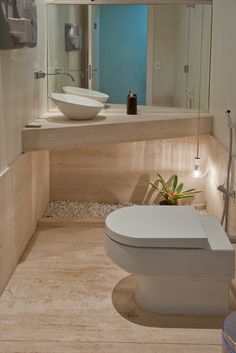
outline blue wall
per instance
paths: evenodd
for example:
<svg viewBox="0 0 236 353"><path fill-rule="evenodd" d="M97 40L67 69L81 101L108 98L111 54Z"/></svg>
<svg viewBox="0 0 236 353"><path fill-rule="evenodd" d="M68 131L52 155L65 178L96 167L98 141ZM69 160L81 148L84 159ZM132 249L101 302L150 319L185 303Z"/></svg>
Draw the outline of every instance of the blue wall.
<svg viewBox="0 0 236 353"><path fill-rule="evenodd" d="M147 40L147 12L148 10L146 5L102 5L100 8L100 82L100 91L104 92L110 95L109 103L125 103L128 92L131 88L138 96L138 104L145 104L146 98L146 62Z"/></svg>

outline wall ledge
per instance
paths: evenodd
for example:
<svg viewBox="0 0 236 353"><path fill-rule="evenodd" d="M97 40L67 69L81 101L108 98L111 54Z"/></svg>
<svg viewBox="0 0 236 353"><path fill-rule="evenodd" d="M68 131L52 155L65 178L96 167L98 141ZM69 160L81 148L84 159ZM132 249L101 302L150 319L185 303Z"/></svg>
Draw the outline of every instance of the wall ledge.
<svg viewBox="0 0 236 353"><path fill-rule="evenodd" d="M180 137L185 137L197 135L198 115L197 111L184 109L152 107L139 107L139 114L134 116L127 116L125 112L125 106L119 105L111 105L109 109L103 110L94 120L84 121L75 121L67 119L60 112L51 113L47 114L44 118L38 119L30 124L40 124L41 128L24 128L22 131L22 140L23 152L42 150L69 149L93 144L114 143L142 141ZM212 135L213 127L213 116L208 113L200 113L200 135Z"/></svg>

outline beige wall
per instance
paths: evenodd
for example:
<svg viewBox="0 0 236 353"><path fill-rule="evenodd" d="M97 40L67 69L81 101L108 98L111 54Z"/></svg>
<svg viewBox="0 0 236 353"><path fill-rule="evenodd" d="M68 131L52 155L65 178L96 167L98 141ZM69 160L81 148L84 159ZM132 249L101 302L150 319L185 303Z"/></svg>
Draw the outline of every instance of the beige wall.
<svg viewBox="0 0 236 353"><path fill-rule="evenodd" d="M21 141L21 129L28 122L32 121L41 114L45 107L44 92L46 84L45 80L35 80L33 74L35 70L45 69L45 6L41 0L37 0L38 18L38 47L32 49L26 48L15 50L0 50L0 57L0 294L6 284L29 241L36 227L38 219L42 214L49 201L49 152L42 152L28 153L21 155L22 150Z"/></svg>
<svg viewBox="0 0 236 353"><path fill-rule="evenodd" d="M39 152L27 153L19 157L11 166L0 178L0 193L1 197L0 208L0 295L7 282L30 240L33 233L37 225L37 220L41 217L43 212L49 201L49 163L48 152Z"/></svg>
<svg viewBox="0 0 236 353"><path fill-rule="evenodd" d="M148 203L153 201L148 183L148 181L153 181L157 178L156 172L162 173L165 178L169 178L176 172L185 184L186 188L195 187L204 191L205 179L195 179L191 177L194 165L194 159L196 151L196 137L180 138L149 141L97 145L71 150L50 151L50 198L53 200L72 200L87 201L110 202L121 202ZM204 156L207 156L205 149L208 136L201 136L202 163L204 163ZM201 204L204 200L204 194L199 194L196 202Z"/></svg>
<svg viewBox="0 0 236 353"><path fill-rule="evenodd" d="M214 135L217 141L213 139L210 157L210 170L207 189L208 211L221 217L223 206L223 196L217 190L217 186L224 183L226 179L226 172L228 155L229 141L229 132L225 112L227 109L231 109L233 122L236 122L236 72L235 68L236 56L236 47L235 42L236 24L235 20L236 8L236 0L214 0L213 5L213 27L212 50L211 90L210 101L210 111L214 117ZM235 218L236 204L235 200L231 199L230 211L229 234L236 237L236 223ZM231 190L236 190L236 180L235 157L232 166L233 171L232 176ZM236 144L234 144L234 155L236 152Z"/></svg>
<svg viewBox="0 0 236 353"><path fill-rule="evenodd" d="M224 203L222 194L217 189L218 186L223 183L225 179L226 163L228 157L228 153L226 149L213 137L209 137L208 150L207 148L208 162L208 175L206 179L206 187L205 191L206 203L206 207L208 212L217 216L221 220L222 216L223 208ZM235 216L236 212L236 203L234 199L231 199L229 209L229 225L228 234L232 236L236 239L236 220ZM234 160L232 164L233 175L236 175L236 164ZM236 187L236 182L234 180L231 186L235 191Z"/></svg>
<svg viewBox="0 0 236 353"><path fill-rule="evenodd" d="M235 19L236 9L236 0L214 0L213 7L213 30L212 53L211 91L210 106L210 111L214 116L214 135L224 146L228 147L228 135L227 122L225 116L226 109L231 109L234 122L236 122L236 71L235 67L236 59L236 47L235 43L236 23ZM233 151L236 153L236 146Z"/></svg>
<svg viewBox="0 0 236 353"><path fill-rule="evenodd" d="M196 187L204 192L198 195L194 203L198 204L205 203L208 212L217 216L221 220L223 208L223 196L216 188L224 181L226 168L227 150L212 136L206 135L200 137L201 170L206 177L198 179L191 178L196 150L196 137L177 138L161 140L95 145L72 150L50 151L50 199L55 200L65 200L110 202L117 203L121 202L150 203L157 201L149 186L147 181L155 181L157 171L167 179L176 172L187 188ZM229 235L236 236L236 200L231 200L229 212ZM236 175L236 163L233 162L233 175ZM231 187L236 190L236 181Z"/></svg>
<svg viewBox="0 0 236 353"><path fill-rule="evenodd" d="M0 173L18 157L21 153L21 130L24 125L39 116L41 110L44 109L43 88L45 84L44 80L34 80L33 75L34 70L39 69L44 69L45 65L44 51L45 43L44 37L45 23L45 7L42 0L37 0L39 34L38 32L39 41L37 47L33 49L26 48L15 50L0 50Z"/></svg>

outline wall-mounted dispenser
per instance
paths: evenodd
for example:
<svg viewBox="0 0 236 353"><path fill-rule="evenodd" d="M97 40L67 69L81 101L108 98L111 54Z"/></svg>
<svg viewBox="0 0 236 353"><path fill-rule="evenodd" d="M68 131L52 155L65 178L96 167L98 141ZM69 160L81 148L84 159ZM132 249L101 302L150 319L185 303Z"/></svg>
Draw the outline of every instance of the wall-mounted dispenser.
<svg viewBox="0 0 236 353"><path fill-rule="evenodd" d="M26 47L35 47L37 44L37 20L36 5L34 0L0 0L0 49L10 49Z"/></svg>
<svg viewBox="0 0 236 353"><path fill-rule="evenodd" d="M66 23L65 26L65 50L68 51L78 51L81 49L82 45L82 31L81 27L77 24L72 24Z"/></svg>

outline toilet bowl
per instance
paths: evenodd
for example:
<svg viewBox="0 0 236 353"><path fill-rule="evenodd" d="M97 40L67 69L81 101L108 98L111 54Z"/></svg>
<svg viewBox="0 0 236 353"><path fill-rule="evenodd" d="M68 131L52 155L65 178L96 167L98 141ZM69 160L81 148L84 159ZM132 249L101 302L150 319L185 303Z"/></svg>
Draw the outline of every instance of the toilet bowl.
<svg viewBox="0 0 236 353"><path fill-rule="evenodd" d="M218 220L215 216L198 214L192 206L133 206L119 209L113 212L106 218L105 240L104 244L106 252L113 262L126 271L134 275L136 280L136 286L134 296L137 303L141 308L156 313L167 314L219 315L228 313L229 307L229 292L230 282L234 276L235 268L234 250Z"/></svg>

